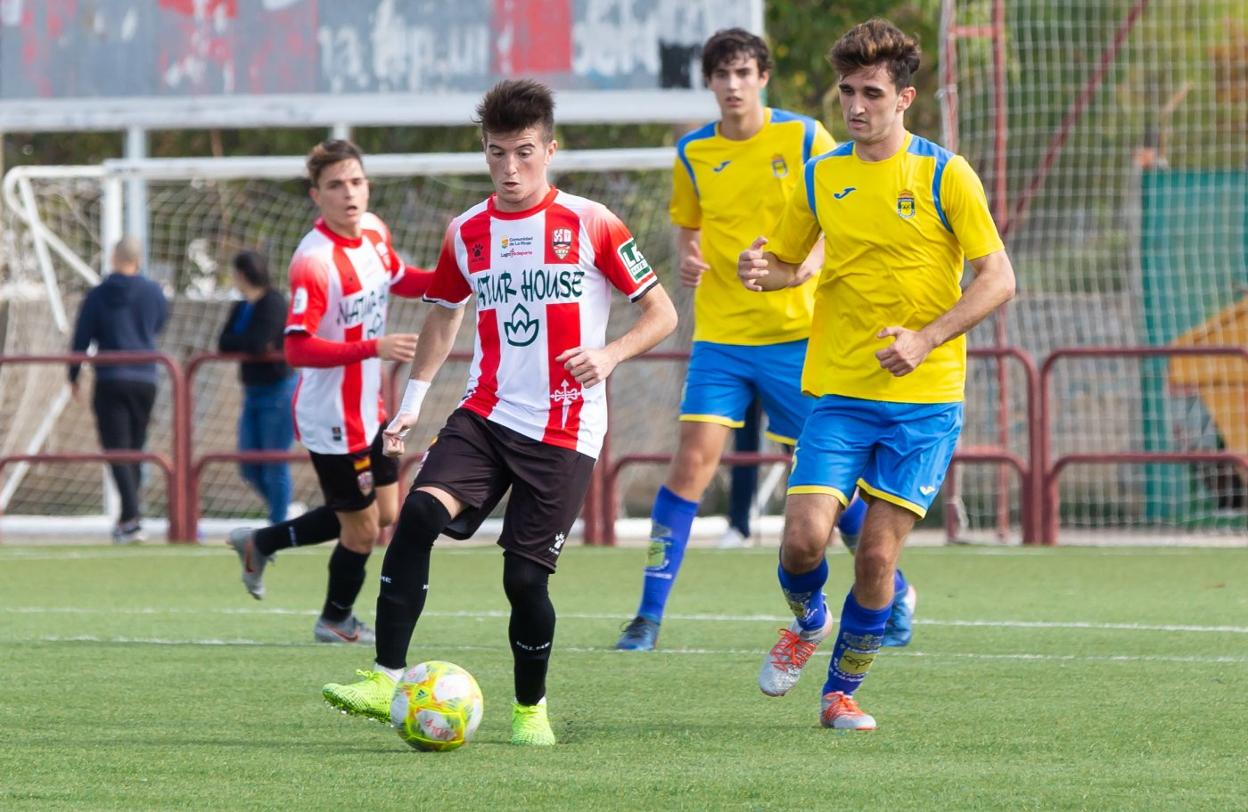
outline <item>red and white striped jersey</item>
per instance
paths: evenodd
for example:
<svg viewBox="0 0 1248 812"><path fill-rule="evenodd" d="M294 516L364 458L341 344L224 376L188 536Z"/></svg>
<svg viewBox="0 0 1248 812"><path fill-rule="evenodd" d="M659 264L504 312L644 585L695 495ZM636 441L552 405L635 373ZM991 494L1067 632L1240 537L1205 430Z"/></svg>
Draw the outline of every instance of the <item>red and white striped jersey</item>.
<svg viewBox="0 0 1248 812"><path fill-rule="evenodd" d="M625 225L602 204L553 189L535 208L520 212L498 211L492 197L463 213L448 227L434 277L425 296L426 301L449 307L460 307L475 293L477 313L475 348L466 392L461 406L529 438L597 457L607 426L605 386L601 383L586 389L554 358L572 347L604 347L612 287L636 301L659 282Z"/></svg>
<svg viewBox="0 0 1248 812"><path fill-rule="evenodd" d="M290 267L291 302L285 329L286 333L302 332L328 341L351 342L380 338L385 332L389 288L403 277L404 265L391 245L389 229L377 215L367 212L362 219L363 236L355 240L335 233L319 218L294 252ZM380 358L372 357L342 366L325 368L301 367L293 405L297 437L308 450L322 454L344 454L357 452L371 445L385 417L381 395L382 375Z"/></svg>

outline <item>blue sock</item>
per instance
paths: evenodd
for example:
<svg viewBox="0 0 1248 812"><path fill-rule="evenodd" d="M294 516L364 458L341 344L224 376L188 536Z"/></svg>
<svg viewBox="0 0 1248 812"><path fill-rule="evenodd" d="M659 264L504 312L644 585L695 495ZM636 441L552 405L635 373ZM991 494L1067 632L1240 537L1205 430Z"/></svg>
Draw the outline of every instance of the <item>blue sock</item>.
<svg viewBox="0 0 1248 812"><path fill-rule="evenodd" d="M894 599L904 595L908 589L908 583L900 569L896 569L894 577Z"/></svg>
<svg viewBox="0 0 1248 812"><path fill-rule="evenodd" d="M839 629L828 670L828 677L822 692L839 691L849 696L863 681L880 648L882 636L891 610L891 605L877 610L867 609L859 605L851 590L843 606Z"/></svg>
<svg viewBox="0 0 1248 812"><path fill-rule="evenodd" d="M865 520L867 509L866 501L856 497L841 513L837 524L842 541L851 552L855 551Z"/></svg>
<svg viewBox="0 0 1248 812"><path fill-rule="evenodd" d="M828 570L826 559L821 559L819 565L812 571L802 574L795 574L788 571L782 565L778 566L777 575L785 598L803 630L810 631L822 628L826 620L827 611L825 599L821 590L827 580Z"/></svg>
<svg viewBox="0 0 1248 812"><path fill-rule="evenodd" d="M683 499L665 486L661 486L656 496L651 515L652 522L651 537L644 577L642 600L637 615L655 622L661 622L667 600L680 568L693 520L697 514L698 503Z"/></svg>

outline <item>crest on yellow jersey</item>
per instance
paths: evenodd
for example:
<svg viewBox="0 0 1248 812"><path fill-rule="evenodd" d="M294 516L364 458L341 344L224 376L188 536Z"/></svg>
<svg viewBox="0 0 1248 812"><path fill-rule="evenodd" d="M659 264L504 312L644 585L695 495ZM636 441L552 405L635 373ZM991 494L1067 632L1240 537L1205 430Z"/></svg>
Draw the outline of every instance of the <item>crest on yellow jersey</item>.
<svg viewBox="0 0 1248 812"><path fill-rule="evenodd" d="M904 189L898 196L896 205L898 215L903 219L911 219L915 214L916 210L914 193Z"/></svg>
<svg viewBox="0 0 1248 812"><path fill-rule="evenodd" d="M782 154L774 154L771 160L771 165L774 176L778 179L786 177L788 173L788 166Z"/></svg>

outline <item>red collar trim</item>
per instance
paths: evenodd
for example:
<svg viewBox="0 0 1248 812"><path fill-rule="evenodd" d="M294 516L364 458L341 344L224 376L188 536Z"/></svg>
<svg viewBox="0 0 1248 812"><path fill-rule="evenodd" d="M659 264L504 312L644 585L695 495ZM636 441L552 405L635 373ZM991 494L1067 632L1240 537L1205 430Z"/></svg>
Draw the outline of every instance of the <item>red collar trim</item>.
<svg viewBox="0 0 1248 812"><path fill-rule="evenodd" d="M539 203L528 209L521 211L502 211L497 208L495 203L497 195L491 195L488 201L487 206L490 215L495 218L505 220L517 220L529 217L549 207L554 201L558 193L558 189L552 185L549 191Z"/></svg>
<svg viewBox="0 0 1248 812"><path fill-rule="evenodd" d="M350 238L337 233L330 228L321 217L317 217L314 227L333 242L338 245L344 248L358 248L362 245L363 239L363 235L358 238Z"/></svg>

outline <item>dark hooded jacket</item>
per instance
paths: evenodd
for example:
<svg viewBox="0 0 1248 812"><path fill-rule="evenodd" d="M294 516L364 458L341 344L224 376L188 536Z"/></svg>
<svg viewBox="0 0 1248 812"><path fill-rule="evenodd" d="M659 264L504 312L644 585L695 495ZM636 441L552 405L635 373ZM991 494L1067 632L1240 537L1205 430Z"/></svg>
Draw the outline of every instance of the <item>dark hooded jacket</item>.
<svg viewBox="0 0 1248 812"><path fill-rule="evenodd" d="M151 280L140 275L129 276L113 272L86 294L79 312L72 343L73 352L85 352L93 340L99 352L120 351L156 351L156 337L165 325L168 314L168 304L159 286ZM156 383L158 374L155 363L118 365L97 365L95 372L97 380L130 380ZM76 381L80 370L76 364L69 367L69 380Z"/></svg>

